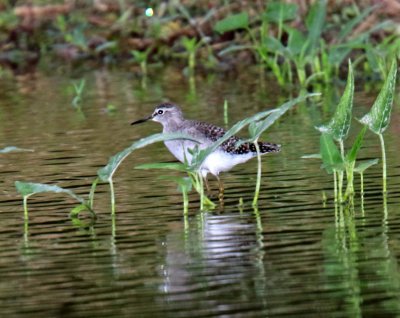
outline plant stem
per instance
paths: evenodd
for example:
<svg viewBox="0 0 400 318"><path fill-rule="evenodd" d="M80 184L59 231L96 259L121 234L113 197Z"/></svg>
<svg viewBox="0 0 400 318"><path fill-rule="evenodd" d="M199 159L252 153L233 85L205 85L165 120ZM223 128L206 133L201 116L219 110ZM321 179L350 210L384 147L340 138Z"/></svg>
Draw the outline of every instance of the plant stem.
<svg viewBox="0 0 400 318"><path fill-rule="evenodd" d="M110 177L109 182L111 197L111 209L112 215L115 215L115 196L113 182L111 178Z"/></svg>
<svg viewBox="0 0 400 318"><path fill-rule="evenodd" d="M28 212L27 200L29 196L30 195L27 195L23 197L23 201L24 213L24 220L27 221L28 221L29 217Z"/></svg>
<svg viewBox="0 0 400 318"><path fill-rule="evenodd" d="M334 202L336 203L338 199L338 194L337 185L338 187L337 182L337 177L338 171L334 170L333 169L334 181Z"/></svg>
<svg viewBox="0 0 400 318"><path fill-rule="evenodd" d="M93 210L94 200L95 190L97 186L97 184L99 180L99 178L97 178L93 181L89 195L89 206L91 210Z"/></svg>
<svg viewBox="0 0 400 318"><path fill-rule="evenodd" d="M360 173L360 178L361 184L360 186L361 196L364 196L364 182L363 173Z"/></svg>
<svg viewBox="0 0 400 318"><path fill-rule="evenodd" d="M343 201L343 195L342 191L343 187L343 179L344 173L343 171L339 171L339 202L342 203ZM344 155L344 145L343 140L340 140L339 142L341 155L343 160L345 160Z"/></svg>
<svg viewBox="0 0 400 318"><path fill-rule="evenodd" d="M200 210L203 211L204 209L204 194L203 179L200 174L201 173L196 173L196 180L198 191L200 195Z"/></svg>
<svg viewBox="0 0 400 318"><path fill-rule="evenodd" d="M261 158L260 151L258 143L258 139L256 139L254 143L256 149L257 157L257 176L255 192L252 204L253 206L257 206L258 202L259 195L261 184Z"/></svg>
<svg viewBox="0 0 400 318"><path fill-rule="evenodd" d="M184 214L187 215L188 211L188 196L187 189L183 187L182 188L183 202Z"/></svg>
<svg viewBox="0 0 400 318"><path fill-rule="evenodd" d="M386 159L385 146L383 136L382 134L379 134L380 144L381 142L382 160L382 166L383 172L382 170L383 184L383 193L386 194L387 192L387 178L386 163Z"/></svg>

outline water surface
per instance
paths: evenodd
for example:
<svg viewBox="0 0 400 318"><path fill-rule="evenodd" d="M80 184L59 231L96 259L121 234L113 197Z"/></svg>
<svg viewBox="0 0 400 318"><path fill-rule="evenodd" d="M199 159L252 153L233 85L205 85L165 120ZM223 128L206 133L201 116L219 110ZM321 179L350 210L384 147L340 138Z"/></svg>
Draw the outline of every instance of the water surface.
<svg viewBox="0 0 400 318"><path fill-rule="evenodd" d="M224 208L200 213L198 194L191 193L189 215L183 216L181 195L170 181L158 179L159 175L174 175L170 172L134 170L141 163L173 161L172 157L162 144L149 146L136 152L125 161L115 175L117 210L115 218L111 217L108 185L98 185L95 201L98 218L94 226L78 227L71 222L68 213L75 204L70 198L52 193L29 197L29 222L24 222L22 200L13 187L16 180L56 184L70 189L81 195L87 195L97 170L107 163L108 158L140 138L159 131L161 127L154 122L132 127L130 122L148 115L159 101L170 100L180 104L189 118L198 118L224 127L224 99L229 101L229 125L258 111L277 106L295 95L281 90L270 81L263 82L255 75L233 74L227 77L197 75L195 88L179 71L167 69L145 81L124 70L101 70L65 75L43 71L17 76L6 74L0 80L0 148L11 145L30 149L34 152L0 154L0 311L4 317L297 317L392 317L400 315L400 272L398 264L400 253L400 222L398 211L400 198L399 105L395 105L391 126L385 135L388 156L389 194L386 202L382 198L380 165L366 171L364 200L357 196L353 210L335 206L332 200L333 179L321 170L319 161L300 159L301 155L318 152L319 134L313 127L329 119L336 92L325 91L323 102L296 107L266 134L263 139L283 144L282 153L263 157L264 174L259 207L255 211L251 206L256 170L255 159L223 175L226 190ZM360 87L356 97L355 112L358 117L367 112L377 93L376 89L366 92ZM88 81L80 111L72 107L71 82L83 77ZM378 139L368 132L361 156L366 159L381 157ZM361 127L354 121L350 141ZM323 192L328 196L328 202L322 202ZM213 180L212 185L216 192L217 184ZM357 176L356 191L360 190Z"/></svg>

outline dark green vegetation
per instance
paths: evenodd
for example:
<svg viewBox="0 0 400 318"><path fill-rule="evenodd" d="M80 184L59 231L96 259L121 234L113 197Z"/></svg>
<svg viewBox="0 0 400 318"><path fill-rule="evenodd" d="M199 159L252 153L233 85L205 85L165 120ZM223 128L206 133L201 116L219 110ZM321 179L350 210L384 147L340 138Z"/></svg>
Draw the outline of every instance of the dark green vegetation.
<svg viewBox="0 0 400 318"><path fill-rule="evenodd" d="M345 155L344 141L347 139L352 119L352 114L354 90L354 78L351 64L349 61L349 70L346 88L343 94L332 118L328 124L318 127L319 130L322 134L320 140L320 154L305 157L320 157L323 162L323 168L330 174L334 174L334 181L335 201L338 200L341 204L345 201L352 201L354 196L354 188L353 183L355 170L360 173L362 182L361 193L363 193L363 172L372 165L377 163L377 159L372 159L361 163L358 167L355 167L357 156L362 144L365 133L368 127L371 131L379 136L382 154L382 164L383 170L382 174L383 182L383 187L382 191L385 197L387 190L386 154L383 136L383 133L389 125L396 85L397 65L396 60L393 60L385 82L379 94L370 111L359 120L364 126L354 141L350 150ZM343 196L343 178L345 172L347 179L347 189ZM339 145L339 150L333 141L334 139Z"/></svg>
<svg viewBox="0 0 400 318"><path fill-rule="evenodd" d="M351 57L355 71L362 71L363 79L380 77L385 78L388 61L396 55L400 47L400 39L396 33L396 23L390 19L399 15L400 9L395 0L386 0L374 5L368 2L348 5L346 1L316 1L311 5L306 5L301 1L234 2L229 4L225 1L185 1L153 2L120 0L91 2L79 1L61 1L47 5L43 2L30 4L25 1L3 1L0 7L0 62L15 68L30 68L37 63L52 60L62 60L74 63L88 61L109 64L128 63L139 66L138 71L145 76L154 68L172 62L187 66L188 73L193 73L195 69L206 71L221 71L234 69L253 64L275 77L281 87L290 83L298 83L303 86L318 82L329 83L345 69L347 58Z"/></svg>

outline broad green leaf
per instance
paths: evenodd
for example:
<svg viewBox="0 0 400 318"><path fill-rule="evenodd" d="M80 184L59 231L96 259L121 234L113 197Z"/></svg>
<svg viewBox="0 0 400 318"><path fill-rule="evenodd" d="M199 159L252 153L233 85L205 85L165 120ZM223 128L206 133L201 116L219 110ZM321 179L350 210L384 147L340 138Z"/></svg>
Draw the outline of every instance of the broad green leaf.
<svg viewBox="0 0 400 318"><path fill-rule="evenodd" d="M0 149L0 154L2 153L19 152L33 152L33 150L29 149L21 148L13 146L10 146L6 147L2 149Z"/></svg>
<svg viewBox="0 0 400 318"><path fill-rule="evenodd" d="M359 150L360 150L363 140L367 128L368 127L364 126L356 138L351 149L346 156L346 160L350 163L355 162Z"/></svg>
<svg viewBox="0 0 400 318"><path fill-rule="evenodd" d="M162 133L158 133L139 140L135 142L130 146L110 158L108 164L104 167L98 170L97 173L101 180L109 182L112 179L113 175L118 167L125 158L135 150L139 149L156 142L181 139L197 142L194 138L182 133L172 133L168 134Z"/></svg>
<svg viewBox="0 0 400 318"><path fill-rule="evenodd" d="M307 39L306 38L302 32L297 29L289 27L284 27L285 30L288 34L288 39L287 50L288 48L290 54L294 55L298 55L299 54L304 50L306 45L308 45Z"/></svg>
<svg viewBox="0 0 400 318"><path fill-rule="evenodd" d="M344 165L343 160L339 151L334 141L330 135L322 132L320 139L320 151L323 163L323 167L325 168L328 173L332 173L334 169L337 170L342 170L338 169Z"/></svg>
<svg viewBox="0 0 400 318"><path fill-rule="evenodd" d="M338 36L338 41L342 41L342 40L353 32L355 27L361 22L373 11L377 8L377 5L373 6L368 6L361 14L357 15L352 19L347 22L341 29Z"/></svg>
<svg viewBox="0 0 400 318"><path fill-rule="evenodd" d="M70 190L62 188L58 186L39 183L35 183L27 182L16 181L15 184L18 193L20 193L23 197L27 197L33 195L33 194L49 192L58 193L63 193L67 194L78 201L84 204L85 200Z"/></svg>
<svg viewBox="0 0 400 318"><path fill-rule="evenodd" d="M347 137L350 127L352 117L352 113L354 90L354 79L352 67L349 60L349 69L346 87L344 92L341 98L334 114L331 120L328 124L317 127L317 129L323 133L329 134L337 141L343 141Z"/></svg>
<svg viewBox="0 0 400 318"><path fill-rule="evenodd" d="M174 170L179 171L186 172L189 170L188 169L184 164L175 162L171 162L173 163L154 163L142 164L135 167L135 169L149 170L152 169L159 169Z"/></svg>
<svg viewBox="0 0 400 318"><path fill-rule="evenodd" d="M360 122L368 126L370 130L376 134L382 134L387 128L390 122L390 118L392 107L395 89L396 80L397 72L397 63L395 58L391 65L390 71L384 84L380 92L369 113L363 116L360 120Z"/></svg>
<svg viewBox="0 0 400 318"><path fill-rule="evenodd" d="M309 40L311 50L315 49L320 40L323 29L324 29L326 13L327 1L325 0L319 0L314 3L311 8L306 18L306 23L308 31L308 42Z"/></svg>
<svg viewBox="0 0 400 318"><path fill-rule="evenodd" d="M371 159L369 160L368 160L361 162L358 166L354 168L354 171L358 173L362 173L367 169L373 165L377 164L380 161L377 159Z"/></svg>
<svg viewBox="0 0 400 318"><path fill-rule="evenodd" d="M253 125L252 129L249 133L254 133L250 136L253 140L257 140L265 130L266 130L272 125L283 115L290 109L295 105L305 100L310 97L320 95L319 93L313 93L311 94L303 95L296 98L284 104L277 108L266 117L264 119L260 119L258 125Z"/></svg>
<svg viewBox="0 0 400 318"><path fill-rule="evenodd" d="M287 21L295 19L297 16L297 12L298 8L297 4L291 3L285 3L281 1L275 1L273 2L268 2L266 10L264 14L263 13L263 18L267 20L269 22L275 22L275 23Z"/></svg>
<svg viewBox="0 0 400 318"><path fill-rule="evenodd" d="M222 34L229 31L233 31L239 29L244 29L248 27L249 23L249 18L247 12L242 13L230 15L225 18L222 20L218 21L214 27L214 30L221 34Z"/></svg>
<svg viewBox="0 0 400 318"><path fill-rule="evenodd" d="M284 53L286 49L284 45L279 40L272 36L266 36L263 40L263 46L268 52L272 52L273 53L278 52L282 54Z"/></svg>
<svg viewBox="0 0 400 318"><path fill-rule="evenodd" d="M301 156L302 159L322 159L322 157L320 153L318 154L310 154Z"/></svg>

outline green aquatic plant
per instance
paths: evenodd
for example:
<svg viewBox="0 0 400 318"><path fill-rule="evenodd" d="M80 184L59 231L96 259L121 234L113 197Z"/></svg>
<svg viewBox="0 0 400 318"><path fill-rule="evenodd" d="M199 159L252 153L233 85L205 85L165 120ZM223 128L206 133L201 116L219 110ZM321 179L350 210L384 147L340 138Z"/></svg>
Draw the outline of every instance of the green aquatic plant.
<svg viewBox="0 0 400 318"><path fill-rule="evenodd" d="M344 161L344 141L347 137L350 129L352 117L352 113L354 92L354 77L351 63L349 60L349 67L347 81L345 89L343 94L340 100L333 116L328 124L317 127L320 132L330 135L333 139L339 143L340 148L340 152L343 163ZM338 189L339 197L339 201L342 201L342 193L343 181L344 169L336 172L334 168L334 174L338 173L339 185L339 191ZM321 141L327 140L326 138L322 138Z"/></svg>
<svg viewBox="0 0 400 318"><path fill-rule="evenodd" d="M68 195L80 203L79 205L72 210L70 216L73 217L77 217L79 213L84 210L89 211L95 218L95 214L90 207L86 200L81 197L77 195L72 191L55 185L51 185L39 183L16 181L15 185L17 192L23 196L24 217L27 221L28 217L28 208L27 201L29 197L35 194L42 193L63 193Z"/></svg>
<svg viewBox="0 0 400 318"><path fill-rule="evenodd" d="M344 142L348 136L351 124L354 92L354 78L351 64L349 60L349 68L347 81L345 90L331 119L328 124L316 128L322 133L320 139L320 154L311 156L303 156L303 158L321 158L323 163L322 167L325 169L328 174L333 174L334 178L334 193L335 201L344 202L344 201L353 200L354 194L354 176L356 160L364 138L366 128L361 129L353 143L351 149L345 154ZM346 173L347 186L344 195L343 191L344 173ZM335 143L336 141L339 145L339 150Z"/></svg>
<svg viewBox="0 0 400 318"><path fill-rule="evenodd" d="M187 55L188 63L188 67L190 74L193 74L196 66L196 54L198 50L203 44L203 43L202 39L198 40L195 37L189 38L185 36L185 37L182 38L181 42L186 51Z"/></svg>
<svg viewBox="0 0 400 318"><path fill-rule="evenodd" d="M390 122L390 116L392 107L396 81L397 65L395 59L392 63L388 76L380 92L369 113L363 116L360 121L364 126L357 136L349 152L345 156L344 147L344 140L347 138L350 127L353 100L354 82L351 65L349 62L349 73L346 88L334 115L328 124L318 127L322 134L320 140L320 157L323 162L323 166L329 173L334 173L335 200L337 200L337 194L341 203L352 199L354 195L354 188L353 184L354 176L354 172L360 173L362 187L361 191L363 194L363 174L366 169L377 163L376 159L366 161L355 167L356 159L362 144L367 127L373 132L378 135L381 142L383 174L382 172L383 184L383 194L387 191L386 181L387 177L386 168L386 158L383 133L387 128ZM344 196L342 191L344 171L346 172L347 182L347 187ZM319 156L311 155L313 156L303 156L303 158L315 158ZM339 143L340 150L338 150L334 140ZM339 179L337 188L337 175Z"/></svg>
<svg viewBox="0 0 400 318"><path fill-rule="evenodd" d="M149 46L151 47L148 48L144 51L134 50L130 51L131 54L134 62L139 63L141 70L142 74L145 76L147 75L147 71L148 59L153 47Z"/></svg>
<svg viewBox="0 0 400 318"><path fill-rule="evenodd" d="M129 156L132 152L136 150L157 142L164 141L179 139L183 139L190 140L196 142L196 140L191 137L184 134L178 133L172 133L168 134L158 133L139 140L135 142L130 146L121 151L110 158L108 164L102 168L97 171L98 176L101 181L109 183L111 195L111 206L112 214L116 213L115 212L115 195L114 190L113 177L116 171L124 159ZM92 189L97 186L93 184ZM94 189L93 191L93 197L94 195Z"/></svg>
<svg viewBox="0 0 400 318"><path fill-rule="evenodd" d="M395 90L397 71L397 63L395 58L392 62L389 73L381 90L370 111L360 119L360 122L365 125L374 133L379 137L382 155L382 165L383 173L382 171L383 185L383 193L387 193L387 187L386 154L383 134L389 125Z"/></svg>
<svg viewBox="0 0 400 318"><path fill-rule="evenodd" d="M71 84L74 90L75 95L72 101L72 105L76 108L80 108L82 100L82 96L85 88L86 83L85 79L81 79L78 83L75 82Z"/></svg>
<svg viewBox="0 0 400 318"><path fill-rule="evenodd" d="M249 17L247 13L245 12L241 12L243 13L233 14L229 15L223 19L217 22L214 27L214 30L219 33L222 34L226 32L233 31L240 29L247 29L249 26Z"/></svg>

